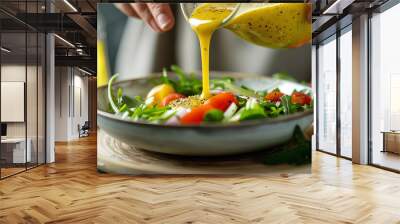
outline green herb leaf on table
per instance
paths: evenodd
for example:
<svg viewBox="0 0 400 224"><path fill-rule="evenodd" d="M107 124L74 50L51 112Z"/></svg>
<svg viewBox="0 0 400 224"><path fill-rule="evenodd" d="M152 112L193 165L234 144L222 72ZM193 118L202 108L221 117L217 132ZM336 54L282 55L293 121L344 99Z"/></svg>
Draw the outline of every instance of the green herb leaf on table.
<svg viewBox="0 0 400 224"><path fill-rule="evenodd" d="M300 165L307 164L311 163L311 142L305 138L304 134L299 126L296 126L291 139L288 143L282 146L278 147L275 151L271 153L266 155L265 159L263 161L264 164L269 165L285 164L294 165Z"/></svg>

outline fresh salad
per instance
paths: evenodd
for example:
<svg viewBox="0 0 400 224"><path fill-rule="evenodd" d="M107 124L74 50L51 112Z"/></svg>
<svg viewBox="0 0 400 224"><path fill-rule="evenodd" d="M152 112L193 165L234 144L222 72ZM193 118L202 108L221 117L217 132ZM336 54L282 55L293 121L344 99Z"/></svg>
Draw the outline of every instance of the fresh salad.
<svg viewBox="0 0 400 224"><path fill-rule="evenodd" d="M184 72L180 67L174 65L170 68L177 78L173 79L167 75L167 69L163 69L163 74L155 85L148 93L146 97L139 96L133 97L126 96L121 88L113 89L113 83L117 76L116 74L109 80L108 87L108 95L110 107L110 112L121 116L126 119L137 121L161 124L170 124L195 125L205 123L226 123L239 122L249 120L267 118L274 118L302 111L311 110L313 106L313 101L309 89L295 90L290 94L286 94L277 89L273 89L266 91L256 91L248 87L235 84L235 79L230 77L220 78L210 80L210 85L212 96L206 100L200 97L202 86L201 80L197 78L195 74Z"/></svg>

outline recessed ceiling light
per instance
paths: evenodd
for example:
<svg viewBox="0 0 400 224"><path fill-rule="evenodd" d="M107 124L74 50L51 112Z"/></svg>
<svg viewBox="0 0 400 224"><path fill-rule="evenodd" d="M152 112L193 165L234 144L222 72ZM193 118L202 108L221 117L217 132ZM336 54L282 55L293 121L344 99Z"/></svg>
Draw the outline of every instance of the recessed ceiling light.
<svg viewBox="0 0 400 224"><path fill-rule="evenodd" d="M75 45L65 39L60 36L56 34L53 35L62 41L66 44L72 47L73 48L75 48Z"/></svg>
<svg viewBox="0 0 400 224"><path fill-rule="evenodd" d="M89 72L85 70L78 67L78 71L79 70L84 73L90 76L92 76L92 73Z"/></svg>
<svg viewBox="0 0 400 224"><path fill-rule="evenodd" d="M0 47L1 51L8 53L9 53L12 51L4 47L1 47L1 49Z"/></svg>
<svg viewBox="0 0 400 224"><path fill-rule="evenodd" d="M323 15L332 14L342 14L344 9L354 2L354 0L337 0L332 4L322 13Z"/></svg>
<svg viewBox="0 0 400 224"><path fill-rule="evenodd" d="M63 0L65 4L67 4L74 12L78 12L78 10L67 0Z"/></svg>

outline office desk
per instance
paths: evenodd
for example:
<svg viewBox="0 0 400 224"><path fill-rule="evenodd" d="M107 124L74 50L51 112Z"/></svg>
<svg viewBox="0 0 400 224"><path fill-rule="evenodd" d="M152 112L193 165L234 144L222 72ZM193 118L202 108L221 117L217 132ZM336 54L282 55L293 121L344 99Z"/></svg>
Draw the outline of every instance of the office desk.
<svg viewBox="0 0 400 224"><path fill-rule="evenodd" d="M1 141L1 156L6 162L7 163L20 163L31 162L31 156L32 158L31 150L32 142L30 138L27 138L27 142L26 153L25 155L25 138L2 138Z"/></svg>
<svg viewBox="0 0 400 224"><path fill-rule="evenodd" d="M382 152L390 152L398 154L400 154L400 131L384 131L380 132L383 134L383 148Z"/></svg>

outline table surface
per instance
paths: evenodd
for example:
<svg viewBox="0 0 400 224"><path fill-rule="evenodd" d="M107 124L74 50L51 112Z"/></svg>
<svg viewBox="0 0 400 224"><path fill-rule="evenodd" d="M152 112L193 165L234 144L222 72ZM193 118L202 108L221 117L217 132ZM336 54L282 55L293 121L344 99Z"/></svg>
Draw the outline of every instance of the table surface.
<svg viewBox="0 0 400 224"><path fill-rule="evenodd" d="M98 130L97 149L98 169L105 172L131 174L135 175L146 174L237 174L243 174L262 175L274 173L276 174L287 173L310 173L310 164L299 166L282 164L272 166L266 165L254 159L259 156L259 153L245 154L221 157L191 157L177 156L151 152L139 149L121 142L100 129Z"/></svg>
<svg viewBox="0 0 400 224"><path fill-rule="evenodd" d="M400 131L381 131L381 133L386 134L400 134Z"/></svg>

